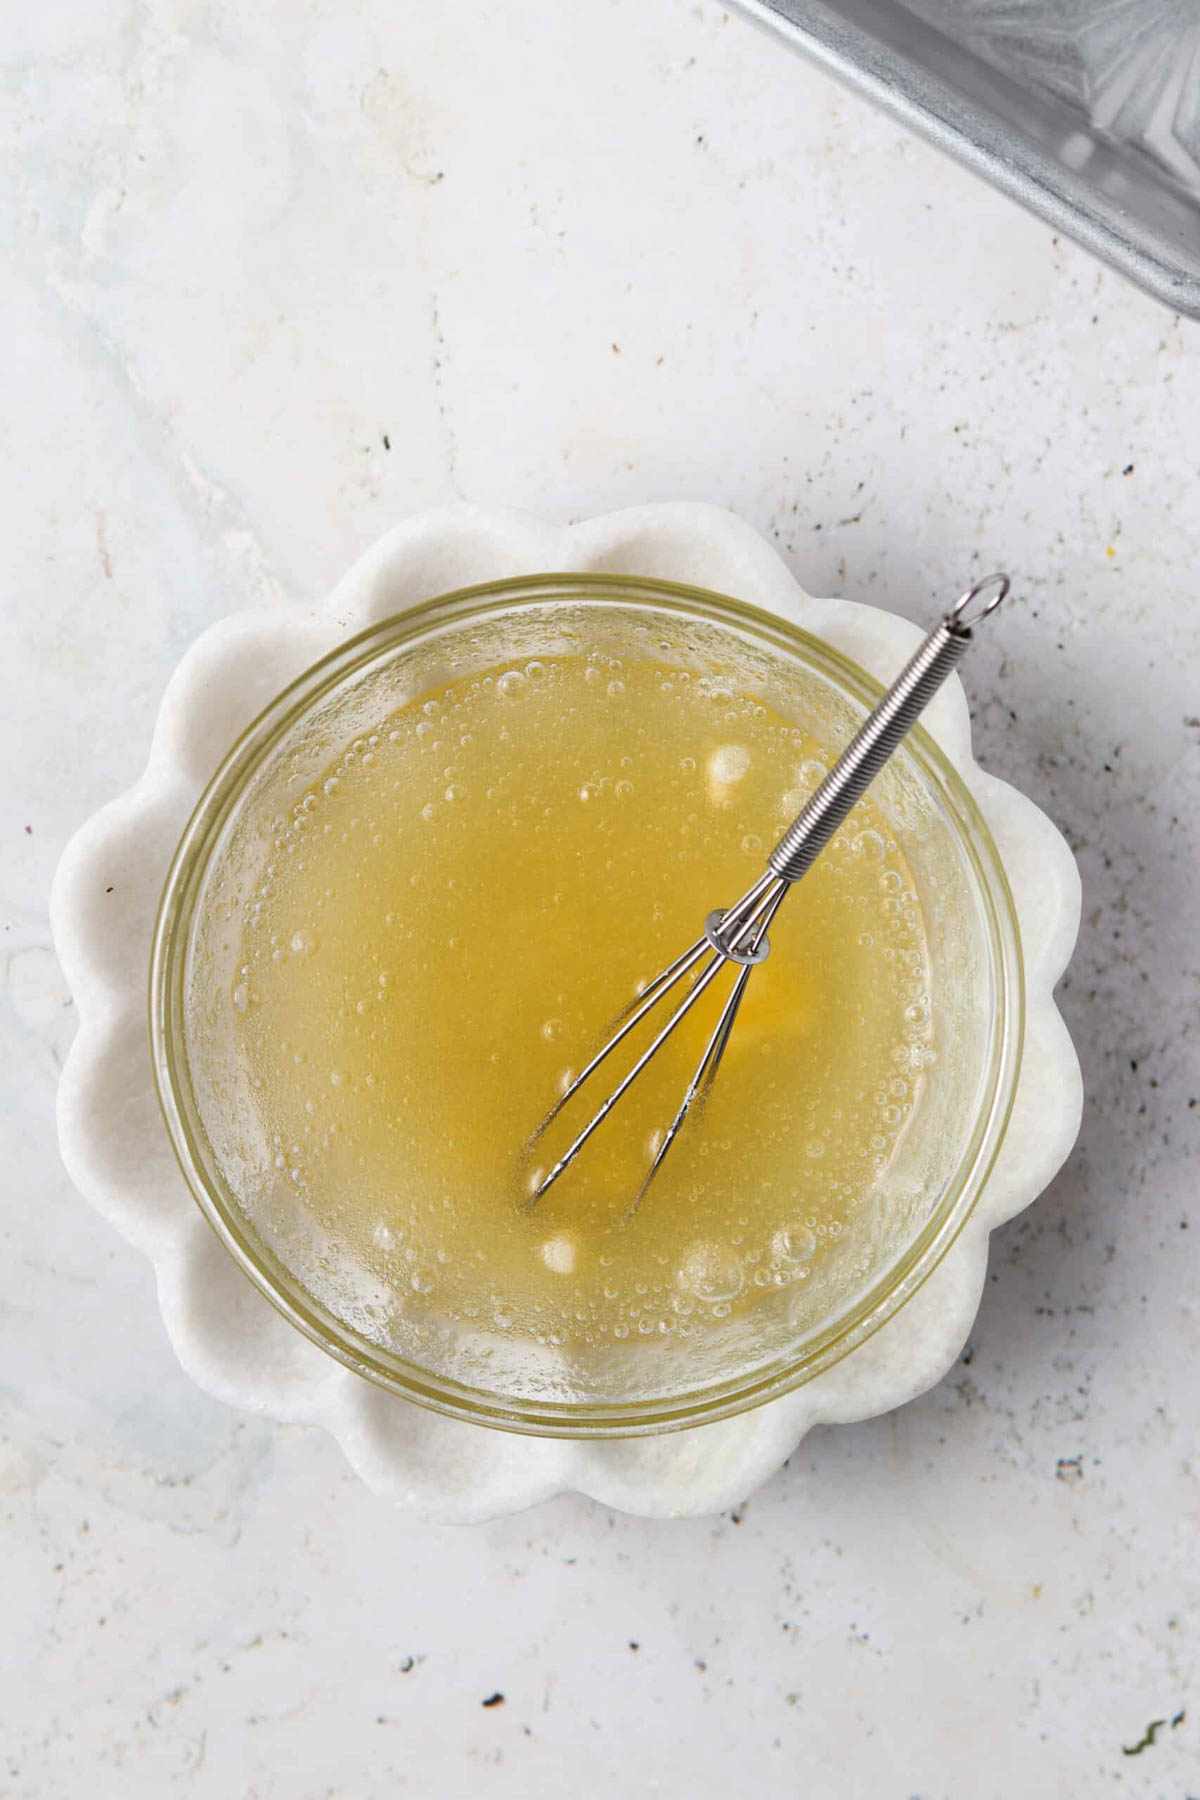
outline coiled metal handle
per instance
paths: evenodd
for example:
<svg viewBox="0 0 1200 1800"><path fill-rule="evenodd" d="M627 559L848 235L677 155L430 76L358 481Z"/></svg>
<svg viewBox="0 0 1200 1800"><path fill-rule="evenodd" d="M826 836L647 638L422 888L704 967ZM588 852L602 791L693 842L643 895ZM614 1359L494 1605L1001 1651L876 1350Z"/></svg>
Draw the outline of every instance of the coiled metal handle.
<svg viewBox="0 0 1200 1800"><path fill-rule="evenodd" d="M972 628L997 608L1011 588L1008 576L994 573L971 587L930 633L771 852L767 861L772 874L793 883L806 873L966 651L972 639Z"/></svg>

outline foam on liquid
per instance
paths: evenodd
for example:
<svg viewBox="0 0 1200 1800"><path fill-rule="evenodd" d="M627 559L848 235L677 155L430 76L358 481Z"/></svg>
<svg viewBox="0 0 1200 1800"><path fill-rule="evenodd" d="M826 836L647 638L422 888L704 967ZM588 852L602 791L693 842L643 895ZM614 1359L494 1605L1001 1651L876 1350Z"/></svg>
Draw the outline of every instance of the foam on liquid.
<svg viewBox="0 0 1200 1800"><path fill-rule="evenodd" d="M723 976L538 1208L522 1210L530 1181L556 1157L622 1071L597 1075L528 1163L519 1156L525 1140L635 990L697 936L707 911L733 900L763 871L766 852L824 774L831 750L745 693L664 665L625 664L597 653L497 669L407 704L345 750L293 808L243 920L243 957L229 999L275 1168L275 1209L362 1270L381 1324L448 1319L567 1347L698 1329L752 1306L760 1291L807 1281L855 1208L864 1208L912 1110L923 1063L932 1057L926 935L910 872L881 815L864 801L773 922L770 959L756 970L703 1118L685 1127L637 1216L623 1217L700 1054L730 977Z"/></svg>

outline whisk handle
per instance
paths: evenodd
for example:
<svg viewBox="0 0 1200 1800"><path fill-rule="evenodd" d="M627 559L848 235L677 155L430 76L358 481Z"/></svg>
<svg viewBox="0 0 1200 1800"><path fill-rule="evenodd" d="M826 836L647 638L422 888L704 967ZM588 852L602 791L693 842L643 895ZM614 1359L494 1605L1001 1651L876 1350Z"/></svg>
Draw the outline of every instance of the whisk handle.
<svg viewBox="0 0 1200 1800"><path fill-rule="evenodd" d="M992 612L1008 594L1010 583L1005 574L987 576L965 593L923 642L769 855L768 864L773 874L791 883L801 878L815 861L973 641L971 628ZM971 610L986 593L991 595L978 610Z"/></svg>

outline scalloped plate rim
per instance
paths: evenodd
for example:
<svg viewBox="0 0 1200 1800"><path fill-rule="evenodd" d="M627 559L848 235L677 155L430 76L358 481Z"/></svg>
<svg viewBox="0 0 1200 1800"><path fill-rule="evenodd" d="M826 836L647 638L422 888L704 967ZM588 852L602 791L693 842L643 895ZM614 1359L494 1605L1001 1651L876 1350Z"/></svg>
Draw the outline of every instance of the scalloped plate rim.
<svg viewBox="0 0 1200 1800"><path fill-rule="evenodd" d="M292 665L298 636L331 644L421 599L481 581L538 573L616 572L731 591L713 564L740 565L740 596L828 640L880 678L921 638L915 624L866 603L808 597L766 541L737 516L698 502L648 504L564 526L548 525L528 514L461 503L416 515L392 528L362 554L319 608L248 608L215 623L185 652L167 684L154 727L146 770L133 787L92 815L66 845L51 891L51 932L81 1017L58 1087L58 1130L68 1174L87 1200L155 1264L167 1333L193 1381L225 1400L272 1416L323 1425L367 1484L420 1517L473 1522L523 1508L559 1492L578 1491L612 1507L652 1517L696 1516L728 1507L770 1476L815 1424L875 1416L916 1396L951 1367L978 1308L990 1231L1032 1202L1065 1160L1078 1132L1083 1096L1078 1060L1052 994L1073 949L1081 907L1078 867L1063 837L1031 800L974 762L965 695L956 677L936 699L923 721L963 779L1006 855L1022 832L1042 840L1037 875L1024 871L1016 901L1051 909L1054 929L1031 942L1023 930L1027 1043L1017 1085L1018 1099L1034 1077L1056 1090L1057 1104L1043 1110L1040 1156L1014 1175L1006 1136L990 1179L954 1245L917 1294L870 1340L807 1385L739 1416L654 1439L573 1440L517 1436L430 1415L394 1394L383 1397L393 1406L424 1413L417 1436L442 1437L445 1467L419 1470L372 1425L371 1385L313 1350L328 1365L297 1399L247 1386L233 1393L178 1300L188 1273L193 1203L173 1226L136 1225L96 1173L88 1148L86 1072L104 1068L118 1030L145 998L108 977L88 949L79 888L114 832L149 816L175 785L188 802L181 828L204 784L179 766L207 657L275 636L278 663ZM456 1478L459 1431L492 1444L493 1479L467 1493ZM381 590L453 561L479 571L380 606ZM899 1354L904 1336L918 1337L921 1312L933 1311L922 1354ZM671 1453L644 1448L686 1444L671 1479ZM174 832L159 871L155 899L179 834Z"/></svg>

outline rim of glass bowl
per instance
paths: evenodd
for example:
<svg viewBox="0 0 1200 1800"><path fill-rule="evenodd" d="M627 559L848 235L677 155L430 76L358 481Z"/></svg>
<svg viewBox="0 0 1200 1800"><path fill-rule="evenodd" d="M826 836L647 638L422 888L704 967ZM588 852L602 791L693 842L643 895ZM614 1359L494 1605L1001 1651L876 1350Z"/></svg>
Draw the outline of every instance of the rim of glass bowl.
<svg viewBox="0 0 1200 1800"><path fill-rule="evenodd" d="M545 574L480 584L433 598L379 622L334 648L282 691L239 737L205 790L185 829L167 877L156 921L150 975L150 1025L155 1078L162 1113L182 1172L206 1219L244 1272L291 1324L354 1372L397 1394L451 1417L532 1435L585 1438L638 1436L689 1427L734 1415L798 1387L846 1356L890 1319L937 1267L966 1223L992 1168L1011 1113L1023 1040L1024 990L1019 930L1012 897L991 832L960 776L923 728L913 730L906 747L954 831L974 879L987 938L993 996L987 1078L972 1133L938 1209L897 1262L851 1306L796 1350L750 1372L681 1396L616 1403L515 1400L446 1379L377 1346L333 1318L252 1235L211 1156L190 1083L184 1026L185 977L195 910L212 850L254 771L282 737L315 702L379 656L478 617L571 601L700 617L791 654L867 710L884 691L874 678L834 648L776 615L716 592L654 580L605 574Z"/></svg>

